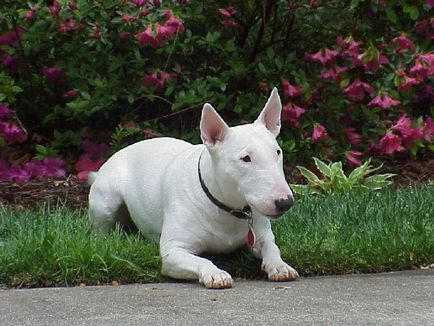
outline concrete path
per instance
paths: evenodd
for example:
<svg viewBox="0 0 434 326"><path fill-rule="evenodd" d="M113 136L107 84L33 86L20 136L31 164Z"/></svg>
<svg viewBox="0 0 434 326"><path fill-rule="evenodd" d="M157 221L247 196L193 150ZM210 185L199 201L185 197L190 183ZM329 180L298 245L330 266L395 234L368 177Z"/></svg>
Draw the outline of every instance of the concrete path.
<svg viewBox="0 0 434 326"><path fill-rule="evenodd" d="M434 325L434 270L377 274L304 278L299 281L288 283L275 283L264 281L238 281L234 288L226 290L207 290L194 283L173 283L138 285L60 288L17 290L0 290L0 325L69 325L227 325L422 325Z"/></svg>

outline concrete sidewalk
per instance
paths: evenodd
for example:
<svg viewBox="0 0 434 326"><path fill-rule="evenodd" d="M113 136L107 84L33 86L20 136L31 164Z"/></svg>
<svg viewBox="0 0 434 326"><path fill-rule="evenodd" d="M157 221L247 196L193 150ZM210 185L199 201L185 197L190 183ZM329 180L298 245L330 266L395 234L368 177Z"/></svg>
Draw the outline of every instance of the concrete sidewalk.
<svg viewBox="0 0 434 326"><path fill-rule="evenodd" d="M339 325L434 325L434 270L377 274L304 278L299 281L287 283L275 283L264 281L237 281L233 289L223 290L207 290L194 283L173 283L138 285L34 289L20 290L0 290L0 325L166 325L292 325L296 324Z"/></svg>

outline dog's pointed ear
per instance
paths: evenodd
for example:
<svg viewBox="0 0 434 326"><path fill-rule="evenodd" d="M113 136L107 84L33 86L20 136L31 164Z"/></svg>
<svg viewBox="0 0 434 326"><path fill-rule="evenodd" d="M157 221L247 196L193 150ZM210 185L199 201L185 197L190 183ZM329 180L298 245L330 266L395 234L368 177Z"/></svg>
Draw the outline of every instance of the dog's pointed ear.
<svg viewBox="0 0 434 326"><path fill-rule="evenodd" d="M222 141L226 135L229 129L228 125L225 122L216 111L209 103L205 103L203 107L201 119L200 124L201 137L204 144L210 147L214 146L218 141Z"/></svg>
<svg viewBox="0 0 434 326"><path fill-rule="evenodd" d="M281 116L282 106L280 97L278 93L277 88L274 87L269 98L268 99L262 111L259 116L255 122L255 124L260 123L266 126L267 129L277 137L280 131L281 127Z"/></svg>

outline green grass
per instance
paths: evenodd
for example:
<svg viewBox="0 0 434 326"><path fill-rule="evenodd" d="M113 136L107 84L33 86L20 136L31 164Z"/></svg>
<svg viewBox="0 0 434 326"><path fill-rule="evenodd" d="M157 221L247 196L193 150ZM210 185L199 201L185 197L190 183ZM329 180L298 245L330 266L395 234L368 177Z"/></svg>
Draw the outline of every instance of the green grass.
<svg viewBox="0 0 434 326"><path fill-rule="evenodd" d="M337 196L298 198L296 204L285 218L272 224L284 259L304 275L373 272L404 269L427 265L434 262L434 186L422 188L392 189L379 192L357 191ZM138 234L126 234L118 229L106 235L92 232L84 211L73 212L61 207L50 210L43 208L33 211L22 211L0 208L0 283L10 286L42 286L108 283L114 280L124 283L160 281L164 279L159 272L161 265L157 245L149 242ZM260 262L246 250L241 250L231 255L212 256L217 265L228 270L234 277L261 277Z"/></svg>

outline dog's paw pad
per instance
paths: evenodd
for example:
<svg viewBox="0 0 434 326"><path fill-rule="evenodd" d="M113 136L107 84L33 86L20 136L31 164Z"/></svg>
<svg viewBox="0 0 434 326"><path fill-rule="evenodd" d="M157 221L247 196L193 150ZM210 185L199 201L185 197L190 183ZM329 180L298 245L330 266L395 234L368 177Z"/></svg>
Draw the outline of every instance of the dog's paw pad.
<svg viewBox="0 0 434 326"><path fill-rule="evenodd" d="M269 280L274 281L290 281L295 280L299 278L299 275L297 271L290 266L286 264L280 264L282 265L274 266L272 267L267 269L268 276Z"/></svg>
<svg viewBox="0 0 434 326"><path fill-rule="evenodd" d="M202 284L206 287L212 289L210 288L216 289L231 288L233 285L233 280L232 278L227 272L223 271L217 271L219 272L210 273L206 274L201 277L200 282Z"/></svg>

